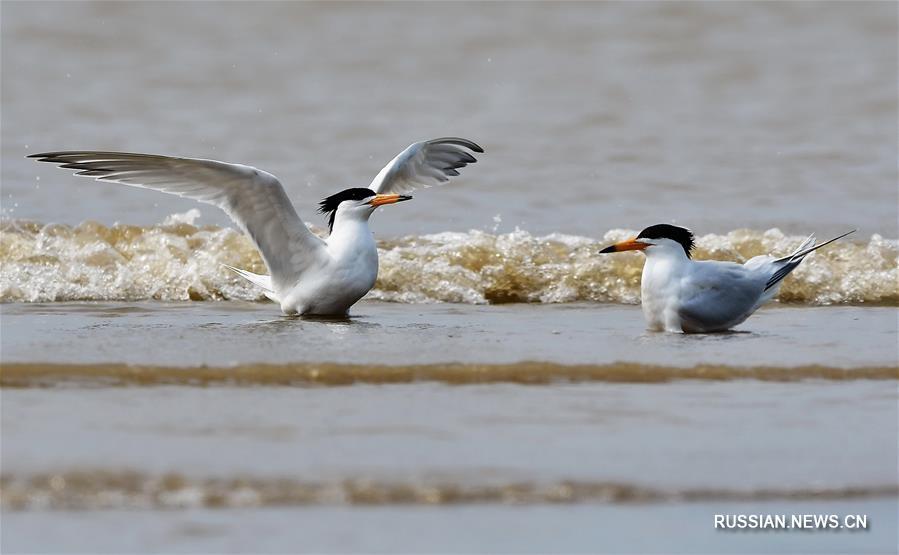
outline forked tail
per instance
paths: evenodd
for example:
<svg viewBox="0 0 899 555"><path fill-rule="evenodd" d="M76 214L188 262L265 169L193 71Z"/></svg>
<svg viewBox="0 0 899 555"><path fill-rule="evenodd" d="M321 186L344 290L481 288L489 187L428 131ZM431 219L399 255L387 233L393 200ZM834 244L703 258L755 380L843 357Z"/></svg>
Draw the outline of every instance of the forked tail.
<svg viewBox="0 0 899 555"><path fill-rule="evenodd" d="M805 256L818 249L857 231L854 229L820 244L815 244L815 239L814 235L810 235L793 253L785 257L775 260L772 264L784 264L769 279L766 284L765 291L767 291L778 284L801 263Z"/></svg>
<svg viewBox="0 0 899 555"><path fill-rule="evenodd" d="M252 283L263 290L264 295L275 302L280 302L275 293L272 286L271 277L266 275L260 275L225 264L221 265L234 272Z"/></svg>

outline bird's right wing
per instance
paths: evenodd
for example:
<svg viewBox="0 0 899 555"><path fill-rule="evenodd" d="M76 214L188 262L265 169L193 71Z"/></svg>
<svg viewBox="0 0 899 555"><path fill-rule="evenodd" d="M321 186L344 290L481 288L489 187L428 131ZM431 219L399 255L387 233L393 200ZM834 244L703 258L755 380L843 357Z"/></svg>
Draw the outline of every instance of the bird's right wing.
<svg viewBox="0 0 899 555"><path fill-rule="evenodd" d="M447 137L414 143L401 152L379 172L368 188L379 194L406 194L419 187L428 187L448 182L450 177L459 175L458 169L477 161L465 148L478 153L484 152L480 146L470 140L452 137Z"/></svg>
<svg viewBox="0 0 899 555"><path fill-rule="evenodd" d="M67 151L35 154L28 157L59 165L63 168L77 170L76 175L93 177L99 180L161 191L218 206L254 241L271 273L273 285L278 288L292 285L306 268L325 253L325 243L309 231L299 217L277 178L268 173L249 166L206 160L131 153L90 151Z"/></svg>

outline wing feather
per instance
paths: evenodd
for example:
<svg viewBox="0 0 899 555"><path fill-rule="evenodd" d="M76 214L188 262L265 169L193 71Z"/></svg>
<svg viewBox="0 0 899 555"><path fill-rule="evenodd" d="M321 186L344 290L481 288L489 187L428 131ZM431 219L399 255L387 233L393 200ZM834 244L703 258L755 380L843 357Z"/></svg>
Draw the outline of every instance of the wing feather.
<svg viewBox="0 0 899 555"><path fill-rule="evenodd" d="M54 163L65 169L77 170L76 175L93 177L98 180L151 189L192 199L220 207L255 242L271 274L273 285L277 288L293 286L300 274L324 252L325 243L309 231L297 214L278 179L273 175L253 167L210 160L173 157L146 154L94 151L63 151L29 155L43 162Z"/></svg>
<svg viewBox="0 0 899 555"><path fill-rule="evenodd" d="M379 172L369 187L378 194L403 194L408 193L419 187L428 187L445 183L452 177L459 175L459 169L478 160L464 149L483 154L483 149L474 142L462 138L449 137L414 143L400 153Z"/></svg>
<svg viewBox="0 0 899 555"><path fill-rule="evenodd" d="M696 262L695 269L689 276L683 286L678 313L685 331L717 331L727 329L742 322L755 310L757 301L762 293L765 281L751 271L735 263L712 261Z"/></svg>

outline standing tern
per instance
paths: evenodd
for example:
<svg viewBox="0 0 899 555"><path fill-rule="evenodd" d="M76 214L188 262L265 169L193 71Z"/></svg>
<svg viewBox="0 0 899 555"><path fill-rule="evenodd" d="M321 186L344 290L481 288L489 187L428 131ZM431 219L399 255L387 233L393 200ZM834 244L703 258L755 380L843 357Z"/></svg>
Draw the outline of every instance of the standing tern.
<svg viewBox="0 0 899 555"><path fill-rule="evenodd" d="M266 296L278 303L285 314L329 316L345 316L350 308L374 286L378 272L378 252L367 221L377 207L412 199L406 194L417 188L441 184L458 175L458 169L477 161L466 149L483 154L483 149L471 140L449 137L414 143L400 153L381 170L367 188L349 188L322 200L319 209L328 219L330 234L324 241L312 233L299 217L278 179L273 175L253 167L211 160L116 152L90 151L68 151L33 154L28 157L56 164L62 168L78 170L75 174L136 187L152 189L219 206L248 235L260 252L270 275L260 275L228 266L233 271L261 288Z"/></svg>
<svg viewBox="0 0 899 555"><path fill-rule="evenodd" d="M733 262L713 261L692 261L691 256L695 238L689 229L667 224L658 224L646 228L635 237L615 244L600 251L606 253L640 249L646 256L641 282L641 304L648 328L657 331L700 333L725 331L743 322L763 304L776 295L784 278L801 263L808 254L855 231L850 231L818 245L812 234L790 255L777 259L769 255L755 256L742 265Z"/></svg>

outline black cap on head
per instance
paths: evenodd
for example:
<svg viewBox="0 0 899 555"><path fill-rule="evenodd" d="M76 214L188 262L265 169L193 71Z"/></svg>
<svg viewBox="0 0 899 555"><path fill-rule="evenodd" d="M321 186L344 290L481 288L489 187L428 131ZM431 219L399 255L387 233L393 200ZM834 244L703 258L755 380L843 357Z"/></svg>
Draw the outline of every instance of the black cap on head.
<svg viewBox="0 0 899 555"><path fill-rule="evenodd" d="M646 228L640 232L637 238L660 239L670 239L680 244L684 250L687 258L691 258L691 252L695 245L693 233L688 229L681 227L668 224L658 224Z"/></svg>
<svg viewBox="0 0 899 555"><path fill-rule="evenodd" d="M323 199L320 203L319 208L319 212L323 214L329 214L329 231L333 231L333 226L337 208L343 202L349 200L362 200L377 195L373 190L366 188L349 188Z"/></svg>

